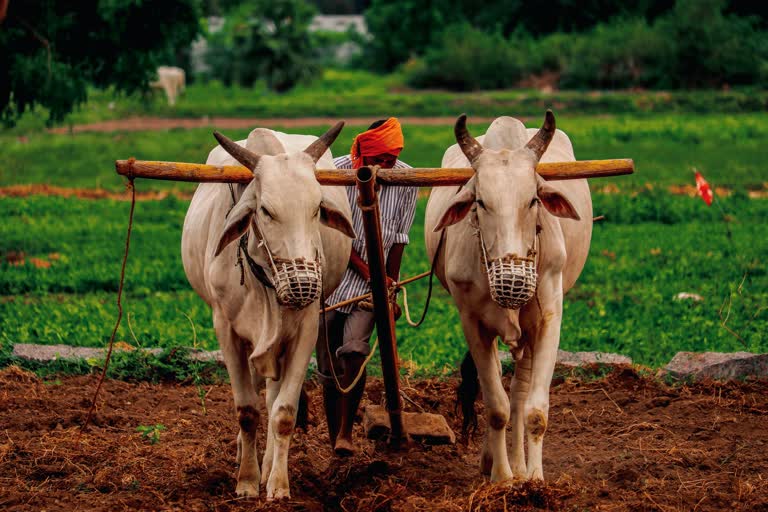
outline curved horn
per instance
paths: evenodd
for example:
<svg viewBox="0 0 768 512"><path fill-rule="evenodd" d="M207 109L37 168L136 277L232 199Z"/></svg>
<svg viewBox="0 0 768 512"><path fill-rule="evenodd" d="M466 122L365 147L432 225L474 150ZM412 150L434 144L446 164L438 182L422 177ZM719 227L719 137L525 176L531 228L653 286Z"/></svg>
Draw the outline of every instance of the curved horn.
<svg viewBox="0 0 768 512"><path fill-rule="evenodd" d="M239 162L252 171L257 167L260 156L240 145L215 130L213 133L214 136L221 146L224 149Z"/></svg>
<svg viewBox="0 0 768 512"><path fill-rule="evenodd" d="M465 156L466 156L471 164L478 158L483 151L483 148L479 142L469 134L466 125L467 114L461 114L455 122L454 131L456 140Z"/></svg>
<svg viewBox="0 0 768 512"><path fill-rule="evenodd" d="M555 133L556 126L553 112L549 108L545 115L545 119L544 123L540 129L530 140L525 147L533 151L538 161L540 159L548 147Z"/></svg>
<svg viewBox="0 0 768 512"><path fill-rule="evenodd" d="M340 121L332 127L309 146L303 151L311 156L314 162L316 163L332 144L339 134L344 126L344 121Z"/></svg>

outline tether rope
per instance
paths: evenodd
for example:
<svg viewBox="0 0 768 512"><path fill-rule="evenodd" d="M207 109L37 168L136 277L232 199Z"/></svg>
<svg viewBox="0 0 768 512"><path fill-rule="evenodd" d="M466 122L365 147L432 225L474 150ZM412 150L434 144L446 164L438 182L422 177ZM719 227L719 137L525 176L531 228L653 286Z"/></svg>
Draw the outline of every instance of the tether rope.
<svg viewBox="0 0 768 512"><path fill-rule="evenodd" d="M111 335L103 369L94 394L89 411L83 424L80 430L81 434L86 429L89 423L96 406L96 401L106 375L111 356L113 350L114 340L123 315L122 301L121 303L124 282L126 265L129 251L136 200L136 193L134 179L133 177L129 177L128 187L131 191L131 204L125 244L124 256L122 263L117 299L118 317L115 326Z"/></svg>

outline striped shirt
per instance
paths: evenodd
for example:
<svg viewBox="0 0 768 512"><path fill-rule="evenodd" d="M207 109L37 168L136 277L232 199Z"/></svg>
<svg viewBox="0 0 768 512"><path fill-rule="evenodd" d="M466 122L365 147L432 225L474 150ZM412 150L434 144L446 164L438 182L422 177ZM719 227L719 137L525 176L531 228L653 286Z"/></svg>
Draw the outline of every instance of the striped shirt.
<svg viewBox="0 0 768 512"><path fill-rule="evenodd" d="M385 262L393 245L409 243L409 232L414 220L418 188L409 186L391 186L381 185L378 196ZM333 305L348 299L371 292L370 284L352 267L348 267L339 286L326 301L326 305ZM357 207L358 191L356 186L347 186L346 190L352 212L352 222L356 237L352 244L353 248L367 264L368 258L361 210ZM352 169L353 165L349 154L333 159L337 169ZM412 167L398 159L394 165L394 169L406 169ZM348 313L357 306L353 304L339 308L339 312Z"/></svg>

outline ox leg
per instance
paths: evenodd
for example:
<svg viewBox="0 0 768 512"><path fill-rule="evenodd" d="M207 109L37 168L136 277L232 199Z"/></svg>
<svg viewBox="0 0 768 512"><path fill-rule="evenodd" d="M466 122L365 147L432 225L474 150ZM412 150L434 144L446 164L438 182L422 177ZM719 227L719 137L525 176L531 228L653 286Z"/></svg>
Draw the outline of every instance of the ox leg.
<svg viewBox="0 0 768 512"><path fill-rule="evenodd" d="M274 444L273 463L267 483L267 499L284 498L290 498L288 474L288 452L292 433L294 429L300 393L316 340L318 314L307 316L302 324L300 333L295 341L288 346L282 362L283 368L279 391L270 409L270 418L269 422L272 429L272 440Z"/></svg>
<svg viewBox="0 0 768 512"><path fill-rule="evenodd" d="M543 465L542 461L543 441L548 422L549 396L551 382L555 367L559 342L562 313L562 294L559 300L546 302L540 317L533 340L533 349L530 391L525 406L525 424L527 437L528 451L527 478L532 479L543 480Z"/></svg>
<svg viewBox="0 0 768 512"><path fill-rule="evenodd" d="M261 483L266 485L271 472L274 455L274 444L273 427L271 419L271 411L280 389L280 381L275 381L271 379L267 379L266 394L266 407L269 417L267 423L267 438L265 451L262 462L261 479Z"/></svg>
<svg viewBox="0 0 768 512"><path fill-rule="evenodd" d="M525 478L527 474L524 446L525 434L524 412L530 386L532 358L530 348L525 348L522 358L515 363L514 375L510 387L511 419L512 427L511 431L512 441L511 459L513 475L517 478Z"/></svg>
<svg viewBox="0 0 768 512"><path fill-rule="evenodd" d="M482 327L476 319L462 317L462 324L472 357L476 364L484 401L486 418L488 427L481 457L481 469L492 459L490 474L491 481L496 482L511 479L513 475L510 467L507 453L505 429L510 416L510 403L502 383L501 375L499 371L500 363L494 334Z"/></svg>
<svg viewBox="0 0 768 512"><path fill-rule="evenodd" d="M230 379L240 430L238 436L238 457L240 466L238 474L236 492L238 496L258 496L260 476L257 453L256 434L259 423L259 413L257 407L257 393L253 385L249 362L249 348L245 342L237 336L230 324L222 314L214 313L214 325Z"/></svg>

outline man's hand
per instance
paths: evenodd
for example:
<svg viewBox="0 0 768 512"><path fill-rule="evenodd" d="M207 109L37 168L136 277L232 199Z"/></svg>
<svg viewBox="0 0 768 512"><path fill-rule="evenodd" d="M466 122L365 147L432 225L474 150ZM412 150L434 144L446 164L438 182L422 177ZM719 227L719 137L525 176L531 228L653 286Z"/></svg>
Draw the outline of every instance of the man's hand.
<svg viewBox="0 0 768 512"><path fill-rule="evenodd" d="M402 311L398 303L394 302L390 304L391 309L394 320L397 321L402 315Z"/></svg>

